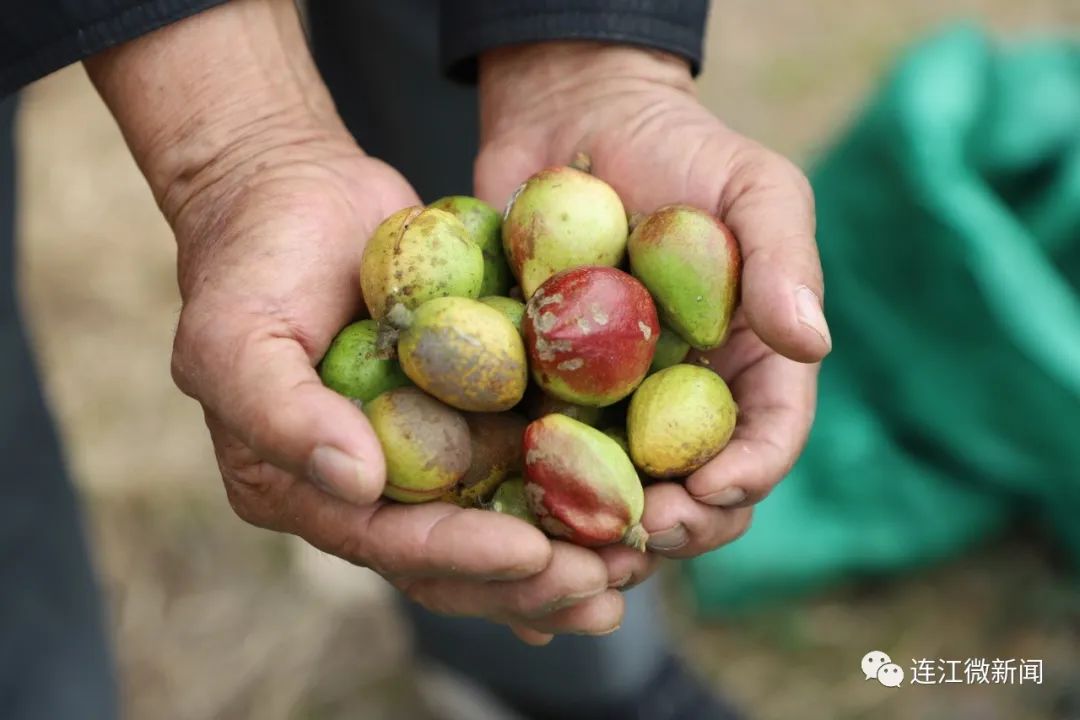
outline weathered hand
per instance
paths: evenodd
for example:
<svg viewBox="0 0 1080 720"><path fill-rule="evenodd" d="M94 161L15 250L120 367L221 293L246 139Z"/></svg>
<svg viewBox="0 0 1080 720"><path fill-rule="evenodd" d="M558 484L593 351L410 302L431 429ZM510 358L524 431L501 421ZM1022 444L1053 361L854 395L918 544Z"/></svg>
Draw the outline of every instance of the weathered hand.
<svg viewBox="0 0 1080 720"><path fill-rule="evenodd" d="M620 548L600 553L549 541L536 529L511 517L439 503L409 506L380 501L386 468L379 443L363 414L350 401L323 387L314 368L337 331L362 309L357 275L364 243L384 216L420 200L397 171L362 153L345 131L309 60L291 0L237 0L115 49L87 63L90 73L115 114L176 236L182 308L174 349L173 373L179 387L202 404L230 504L241 518L260 527L296 534L322 550L377 571L411 597L436 612L482 617L513 624L526 641L544 642L555 632L598 633L617 627L622 615L622 595L608 587L646 575L650 558Z"/></svg>
<svg viewBox="0 0 1080 720"><path fill-rule="evenodd" d="M517 185L541 167L568 163L580 151L591 156L593 173L613 185L630 212L648 212L668 203L684 203L715 212L736 234L744 260L741 302L725 345L698 357L727 380L741 409L735 435L721 454L682 483L661 483L647 488L644 524L651 535L650 549L671 557L692 557L734 540L748 528L752 507L790 470L804 444L813 419L818 365L832 345L822 309L823 281L814 236L813 197L805 177L791 162L728 129L698 102L686 63L670 55L626 47L585 43L545 43L493 51L481 59L482 148L476 164L477 193L500 208Z"/></svg>

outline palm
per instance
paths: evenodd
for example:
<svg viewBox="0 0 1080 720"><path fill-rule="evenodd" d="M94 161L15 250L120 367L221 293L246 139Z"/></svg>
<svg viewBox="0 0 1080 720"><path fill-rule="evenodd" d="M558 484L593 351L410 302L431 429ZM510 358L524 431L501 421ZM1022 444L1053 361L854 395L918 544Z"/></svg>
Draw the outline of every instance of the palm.
<svg viewBox="0 0 1080 720"><path fill-rule="evenodd" d="M783 233L779 223L761 219L771 212L797 214L793 222L812 226L812 209L799 205L802 185L793 179L791 195L775 194L776 172L802 179L792 167L774 164L777 157L725 127L690 96L671 89L648 98L625 98L603 112L569 112L566 126L552 128L550 119L537 116L515 126L512 137L490 141L477 166L477 190L491 201L501 204L519 182L541 167L565 163L581 150L592 159L592 172L616 188L629 213L648 212L668 203L684 203L712 211L731 226L742 246L744 265L742 306L736 313L728 339L722 347L692 358L716 370L729 384L741 411L734 439L720 455L681 485L664 482L647 490L645 526L652 533L681 524L691 529L689 543L669 554L693 555L733 538L745 529L749 510L724 511L693 500L725 506L749 504L761 498L790 467L805 440L813 410L816 367L795 360L816 360L823 353L796 336L800 327L793 306L777 276L784 271L768 261L780 252L776 236L760 240L767 232ZM816 266L816 253L792 242L793 261Z"/></svg>

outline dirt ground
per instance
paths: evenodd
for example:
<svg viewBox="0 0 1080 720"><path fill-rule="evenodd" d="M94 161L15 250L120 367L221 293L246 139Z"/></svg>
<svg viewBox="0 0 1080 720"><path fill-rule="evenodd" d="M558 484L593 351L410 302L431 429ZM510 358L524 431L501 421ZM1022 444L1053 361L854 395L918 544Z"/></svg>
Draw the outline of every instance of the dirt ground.
<svg viewBox="0 0 1080 720"><path fill-rule="evenodd" d="M175 284L173 242L115 128L77 67L40 81L26 93L21 119L22 294L74 473L87 501L96 555L107 592L127 714L131 719L278 718L419 718L411 693L412 664L407 632L379 578L304 549L295 542L247 527L232 516L223 498L199 409L170 384L167 360L179 305ZM1011 540L984 549L973 557L888 585L843 589L813 601L728 624L696 625L676 596L672 611L683 647L710 678L763 719L1035 720L1080 718L1080 596L1053 572L1048 555L1027 541ZM1080 5L1073 0L961 0L954 1L724 0L715 3L702 92L707 102L732 125L801 160L809 157L839 130L899 48L948 19L967 16L1015 38L1033 31L1080 29ZM894 692L864 681L857 671L860 656L874 646L888 646L899 657L1041 657L1046 663L1042 686L903 688Z"/></svg>

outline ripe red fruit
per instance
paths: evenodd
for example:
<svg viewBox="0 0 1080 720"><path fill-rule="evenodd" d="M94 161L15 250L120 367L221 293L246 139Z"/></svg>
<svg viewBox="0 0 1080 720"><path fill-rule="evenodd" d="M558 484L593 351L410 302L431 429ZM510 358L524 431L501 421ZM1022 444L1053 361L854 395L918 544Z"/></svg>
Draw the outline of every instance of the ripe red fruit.
<svg viewBox="0 0 1080 720"><path fill-rule="evenodd" d="M640 523L644 507L644 492L633 464L617 442L603 432L563 415L551 414L530 424L526 429L524 438L525 460L525 492L530 506L546 533L586 547L595 547L621 542L643 552L648 535Z"/></svg>
<svg viewBox="0 0 1080 720"><path fill-rule="evenodd" d="M656 308L646 288L632 276L615 268L600 266L584 266L563 271L551 277L538 288L527 304L522 327L534 380L548 393L566 401L586 406L603 407L614 403L630 394L644 378L652 361L660 330Z"/></svg>

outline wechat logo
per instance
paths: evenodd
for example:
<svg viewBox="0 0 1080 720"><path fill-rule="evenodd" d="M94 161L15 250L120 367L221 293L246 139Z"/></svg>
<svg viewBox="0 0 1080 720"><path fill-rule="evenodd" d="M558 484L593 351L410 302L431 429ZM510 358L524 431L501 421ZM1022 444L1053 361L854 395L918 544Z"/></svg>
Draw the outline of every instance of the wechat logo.
<svg viewBox="0 0 1080 720"><path fill-rule="evenodd" d="M899 687L904 681L904 669L892 662L888 654L877 650L872 650L863 656L860 666L866 680L877 679L884 687Z"/></svg>

